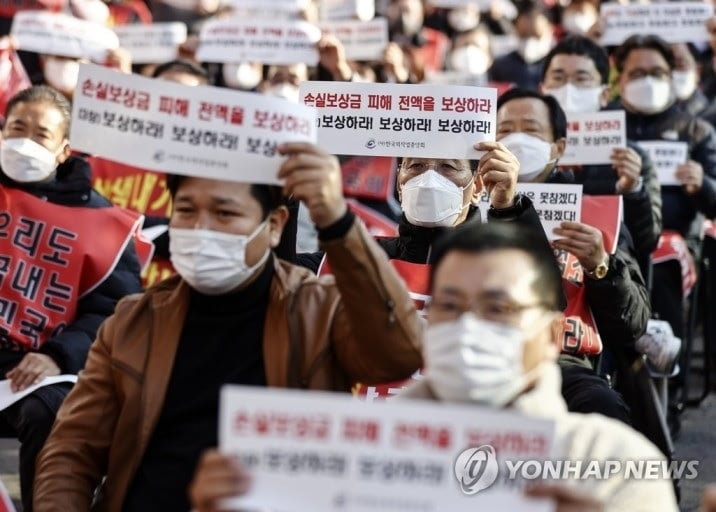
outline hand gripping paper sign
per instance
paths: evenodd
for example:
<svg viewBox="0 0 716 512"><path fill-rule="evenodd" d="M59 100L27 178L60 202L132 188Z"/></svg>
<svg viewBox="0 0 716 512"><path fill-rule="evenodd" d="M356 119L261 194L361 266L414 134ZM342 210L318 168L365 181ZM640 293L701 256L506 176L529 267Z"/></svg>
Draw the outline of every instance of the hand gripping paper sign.
<svg viewBox="0 0 716 512"><path fill-rule="evenodd" d="M318 138L320 143L331 150L334 154L380 156L476 159L481 155L472 147L479 141L495 141L496 123L496 89L461 86L446 86L335 82L304 82L299 86L302 103L317 108Z"/></svg>
<svg viewBox="0 0 716 512"><path fill-rule="evenodd" d="M316 142L315 114L313 109L276 98L206 86L194 87L120 73L99 66L83 65L80 69L78 85L74 95L70 142L74 149L128 165L156 171L240 182L278 184L276 175L283 158L277 152L277 145L286 142Z"/></svg>
<svg viewBox="0 0 716 512"><path fill-rule="evenodd" d="M427 511L472 512L479 510L495 510L532 512L553 510L552 503L524 498L524 481L509 481L509 462L520 460L546 460L555 453L553 422L508 412L471 406L399 399L389 402L366 403L354 400L344 394L227 386L221 390L219 448L225 453L235 453L252 476L252 488L246 496L222 503L222 510L252 510L292 512L423 512Z"/></svg>
<svg viewBox="0 0 716 512"><path fill-rule="evenodd" d="M23 11L15 15L13 22L11 33L17 40L19 49L38 53L76 58L88 57L94 61L99 62L103 61L106 57L107 50L119 48L119 42L116 34L107 27L63 14L40 11Z"/></svg>

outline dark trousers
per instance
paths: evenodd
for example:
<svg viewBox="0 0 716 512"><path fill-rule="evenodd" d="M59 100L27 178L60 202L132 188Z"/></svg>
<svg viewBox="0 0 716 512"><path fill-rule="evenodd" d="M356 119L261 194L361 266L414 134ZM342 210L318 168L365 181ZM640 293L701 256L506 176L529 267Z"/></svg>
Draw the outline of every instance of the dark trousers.
<svg viewBox="0 0 716 512"><path fill-rule="evenodd" d="M562 394L570 412L585 413L598 413L619 420L626 424L631 425L629 408L620 394L609 386L607 382L595 373L592 369L576 365L560 365L562 376Z"/></svg>
<svg viewBox="0 0 716 512"><path fill-rule="evenodd" d="M653 266L653 281L651 297L652 310L657 315L659 319L669 322L676 337L684 339L684 306L681 267L679 263L675 261L667 261Z"/></svg>
<svg viewBox="0 0 716 512"><path fill-rule="evenodd" d="M71 388L71 384L62 383L43 387L5 409L0 412L0 432L9 435L15 435L21 444L19 454L19 470L23 508L25 512L32 512L32 496L36 459L50 433L58 409Z"/></svg>

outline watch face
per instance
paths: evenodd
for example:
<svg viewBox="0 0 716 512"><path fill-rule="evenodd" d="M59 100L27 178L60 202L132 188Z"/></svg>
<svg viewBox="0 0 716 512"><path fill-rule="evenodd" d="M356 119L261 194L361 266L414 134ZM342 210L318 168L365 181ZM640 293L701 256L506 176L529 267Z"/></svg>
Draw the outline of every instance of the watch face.
<svg viewBox="0 0 716 512"><path fill-rule="evenodd" d="M595 276L600 279L604 278L606 275L608 271L608 266L602 263L595 270Z"/></svg>

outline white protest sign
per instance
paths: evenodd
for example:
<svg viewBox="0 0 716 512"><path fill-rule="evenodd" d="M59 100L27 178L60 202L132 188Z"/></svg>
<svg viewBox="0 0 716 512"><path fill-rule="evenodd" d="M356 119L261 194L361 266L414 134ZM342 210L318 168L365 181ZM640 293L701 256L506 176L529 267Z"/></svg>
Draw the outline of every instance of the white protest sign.
<svg viewBox="0 0 716 512"><path fill-rule="evenodd" d="M357 401L348 396L333 393L226 386L221 391L219 440L222 453L237 453L253 478L251 489L247 495L222 504L232 510L280 510L284 512L367 512L376 510L414 512L432 511L471 512L478 510L518 510L525 512L554 510L553 503L525 499L521 481L510 481L506 460L544 460L552 457L554 426L552 422L494 409L419 401L400 400L370 403ZM469 448L481 448L463 454Z"/></svg>
<svg viewBox="0 0 716 512"><path fill-rule="evenodd" d="M425 83L435 85L455 85L478 86L483 86L487 85L487 78L486 74L475 74L467 72L453 71L443 71L435 72L426 70Z"/></svg>
<svg viewBox="0 0 716 512"><path fill-rule="evenodd" d="M132 62L140 64L149 63L161 63L176 58L178 46L184 43L187 38L187 28L185 23L179 22L143 24L134 24L118 26L113 29L119 38L120 46L130 52L132 58Z"/></svg>
<svg viewBox="0 0 716 512"><path fill-rule="evenodd" d="M311 0L232 0L231 2L235 9L249 9L264 10L270 7L271 10L297 13L310 5Z"/></svg>
<svg viewBox="0 0 716 512"><path fill-rule="evenodd" d="M76 58L88 57L95 61L103 61L106 57L107 50L119 48L119 42L115 33L110 29L104 26L79 19L68 15L41 11L20 11L14 17L11 33L17 40L19 49L44 54Z"/></svg>
<svg viewBox="0 0 716 512"><path fill-rule="evenodd" d="M476 142L495 140L496 120L496 89L461 86L445 86L336 82L305 82L300 85L300 96L303 104L317 107L319 144L337 155L401 156L468 159L479 158L480 154L473 147Z"/></svg>
<svg viewBox="0 0 716 512"><path fill-rule="evenodd" d="M236 18L207 21L201 28L196 59L205 62L260 62L266 64L286 65L301 63L311 66L318 64L318 53L315 46L321 36L320 29L314 25L301 21L247 20Z"/></svg>
<svg viewBox="0 0 716 512"><path fill-rule="evenodd" d="M366 21L371 20L375 15L375 0L320 0L319 9L319 15L320 19L325 21L355 19Z"/></svg>
<svg viewBox="0 0 716 512"><path fill-rule="evenodd" d="M552 241L561 238L553 233L553 229L559 227L561 222L581 222L581 218L583 191L583 186L579 184L521 183L517 183L517 192L527 196L532 202L534 207L540 218L541 223L548 240ZM487 214L489 207L489 198L486 192L482 193L479 207L483 221L487 221Z"/></svg>
<svg viewBox="0 0 716 512"><path fill-rule="evenodd" d="M500 35L494 36L490 35L490 45L492 52L493 58L497 59L514 51L519 47L519 39L514 35Z"/></svg>
<svg viewBox="0 0 716 512"><path fill-rule="evenodd" d="M489 10L492 5L493 0L429 0L429 4L434 7L445 8L452 8L472 5L473 6L478 7L481 11L485 11Z"/></svg>
<svg viewBox="0 0 716 512"><path fill-rule="evenodd" d="M625 114L623 110L616 110L587 113L581 113L567 112L567 141L565 153L559 161L559 165L574 165L611 164L610 156L613 149L626 147L626 131Z"/></svg>
<svg viewBox="0 0 716 512"><path fill-rule="evenodd" d="M631 4L623 5L616 3L602 3L600 9L600 15L605 27L600 43L604 45L619 45L632 35L637 34L656 34L663 38L670 43L695 42L706 41L710 38L705 25L706 20L714 15L714 6L709 2L685 1L644 4Z"/></svg>
<svg viewBox="0 0 716 512"><path fill-rule="evenodd" d="M647 152L651 159L660 184L663 185L682 185L676 178L676 168L687 161L689 156L688 145L686 142L678 142L658 140L652 141L639 141L638 145Z"/></svg>
<svg viewBox="0 0 716 512"><path fill-rule="evenodd" d="M100 66L82 65L73 101L73 112L70 139L74 149L133 166L157 171L209 178L256 183L278 183L276 173L283 159L276 151L277 145L289 141L316 142L315 113L312 109L276 98L206 86L194 87L116 72Z"/></svg>
<svg viewBox="0 0 716 512"><path fill-rule="evenodd" d="M346 58L350 60L377 60L381 58L389 40L387 18L377 18L371 21L364 22L360 21L343 21L321 22L319 26L322 32L333 36L340 40L344 47Z"/></svg>

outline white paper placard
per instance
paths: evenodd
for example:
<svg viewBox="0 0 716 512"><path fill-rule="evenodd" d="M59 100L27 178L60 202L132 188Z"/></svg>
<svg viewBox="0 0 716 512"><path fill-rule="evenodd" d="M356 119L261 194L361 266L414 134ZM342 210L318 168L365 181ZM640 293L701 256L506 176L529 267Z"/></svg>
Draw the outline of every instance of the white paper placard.
<svg viewBox="0 0 716 512"><path fill-rule="evenodd" d="M705 25L706 20L714 15L714 6L709 2L686 1L682 2L669 2L646 4L631 4L623 5L616 3L602 3L600 9L600 16L606 26L599 44L606 45L619 45L632 35L637 34L654 34L658 35L670 43L697 42L709 40L709 35Z"/></svg>
<svg viewBox="0 0 716 512"><path fill-rule="evenodd" d="M107 50L119 48L119 42L115 33L110 29L104 26L79 19L68 15L43 11L20 11L14 16L11 34L18 40L18 48L22 50L45 54L76 58L87 57L97 62L105 61Z"/></svg>
<svg viewBox="0 0 716 512"><path fill-rule="evenodd" d="M525 512L554 510L552 503L525 499L519 483L506 482L507 469L504 460L548 459L553 451L554 423L494 409L420 401L362 402L341 394L227 386L221 391L219 448L226 453L237 453L253 475L251 492L244 497L230 501L231 505L243 509L294 512L444 511L457 512L481 510L518 510ZM492 486L471 496L464 494L455 474L458 456L467 448L487 445L494 447L495 463L498 473Z"/></svg>
<svg viewBox="0 0 716 512"><path fill-rule="evenodd" d="M276 174L283 159L276 151L276 146L284 142L297 141L316 142L315 110L277 98L206 86L194 87L116 72L100 66L82 65L74 97L70 142L73 149L137 167L158 171L202 177L254 183L278 183Z"/></svg>
<svg viewBox="0 0 716 512"><path fill-rule="evenodd" d="M305 82L300 85L300 96L303 103L317 108L318 135L320 145L335 154L381 156L410 156L414 157L472 159L481 156L473 147L476 142L495 140L496 126L496 89L472 87L338 82Z"/></svg>
<svg viewBox="0 0 716 512"><path fill-rule="evenodd" d="M553 229L557 228L563 222L581 222L581 215L583 191L583 186L579 184L517 183L517 192L523 194L529 198L538 214L545 233L549 241L561 238L553 233ZM488 194L483 190L479 207L483 221L487 222L487 213L490 206Z"/></svg>
<svg viewBox="0 0 716 512"><path fill-rule="evenodd" d="M120 46L131 53L133 63L143 64L148 63L162 63L176 58L178 46L184 43L187 38L187 28L185 23L179 22L172 22L168 23L140 24L121 25L113 28L119 39Z"/></svg>
<svg viewBox="0 0 716 512"><path fill-rule="evenodd" d="M490 35L490 42L493 58L496 59L517 50L519 43L519 39L513 35L502 35L494 36Z"/></svg>
<svg viewBox="0 0 716 512"><path fill-rule="evenodd" d="M476 86L483 87L487 85L487 75L485 74L481 75L457 71L446 71L434 72L426 70L425 83L435 85L455 85Z"/></svg>
<svg viewBox="0 0 716 512"><path fill-rule="evenodd" d="M7 379L0 380L0 411L3 410L42 387L62 383L77 383L77 375L64 374L62 375L44 377L42 381L36 384L33 384L21 391L13 392L11 388L11 381Z"/></svg>
<svg viewBox="0 0 716 512"><path fill-rule="evenodd" d="M231 0L233 6L237 9L249 9L264 10L269 8L272 10L294 13L302 10L309 6L311 0Z"/></svg>
<svg viewBox="0 0 716 512"><path fill-rule="evenodd" d="M370 21L375 15L375 0L320 0L319 9L319 16L321 20L326 21L357 19L363 21Z"/></svg>
<svg viewBox="0 0 716 512"><path fill-rule="evenodd" d="M680 185L681 183L677 180L675 175L677 167L687 161L689 156L688 151L688 144L685 142L680 142L656 140L654 141L639 141L638 145L648 153L650 157L659 181L661 185Z"/></svg>
<svg viewBox="0 0 716 512"><path fill-rule="evenodd" d="M567 142L565 152L558 165L598 165L611 163L610 156L614 148L626 148L626 129L625 114L623 110L614 110L589 113L581 113L567 112Z"/></svg>
<svg viewBox="0 0 716 512"><path fill-rule="evenodd" d="M489 10L492 4L493 0L429 0L429 4L435 7L444 8L452 8L464 6L469 5L473 5L477 7L482 11L486 11Z"/></svg>
<svg viewBox="0 0 716 512"><path fill-rule="evenodd" d="M200 41L196 58L204 62L260 62L266 64L286 65L301 63L311 66L318 64L318 54L316 45L321 35L319 27L303 21L247 20L236 18L207 21L202 27L199 36Z"/></svg>
<svg viewBox="0 0 716 512"><path fill-rule="evenodd" d="M350 60L376 60L381 59L384 51L389 42L387 18L377 18L371 21L364 22L360 21L343 21L321 22L319 26L322 32L333 36L340 40L344 47L346 58Z"/></svg>

